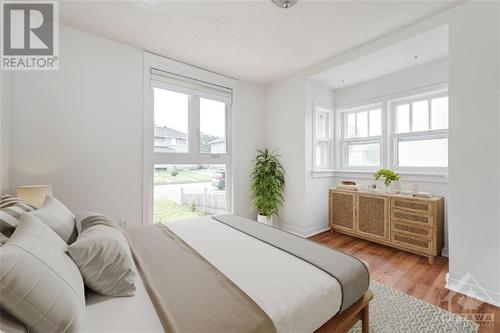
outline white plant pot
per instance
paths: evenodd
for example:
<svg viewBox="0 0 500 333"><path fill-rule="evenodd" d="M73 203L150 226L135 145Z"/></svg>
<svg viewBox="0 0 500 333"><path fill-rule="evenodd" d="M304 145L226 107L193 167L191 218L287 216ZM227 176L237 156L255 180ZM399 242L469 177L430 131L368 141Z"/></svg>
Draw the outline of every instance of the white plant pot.
<svg viewBox="0 0 500 333"><path fill-rule="evenodd" d="M257 221L264 224L271 225L273 224L272 217L273 216L269 217L264 215L258 214L257 219Z"/></svg>

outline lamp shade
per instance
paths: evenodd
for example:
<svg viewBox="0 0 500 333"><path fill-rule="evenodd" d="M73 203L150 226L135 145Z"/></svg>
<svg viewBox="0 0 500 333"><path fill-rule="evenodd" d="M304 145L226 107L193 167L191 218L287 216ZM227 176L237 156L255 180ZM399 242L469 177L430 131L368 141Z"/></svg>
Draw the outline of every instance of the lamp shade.
<svg viewBox="0 0 500 333"><path fill-rule="evenodd" d="M38 208L42 206L47 195L52 195L52 190L51 186L47 185L32 185L30 186L22 186L18 187L17 192L17 196L22 199L25 200L33 205Z"/></svg>

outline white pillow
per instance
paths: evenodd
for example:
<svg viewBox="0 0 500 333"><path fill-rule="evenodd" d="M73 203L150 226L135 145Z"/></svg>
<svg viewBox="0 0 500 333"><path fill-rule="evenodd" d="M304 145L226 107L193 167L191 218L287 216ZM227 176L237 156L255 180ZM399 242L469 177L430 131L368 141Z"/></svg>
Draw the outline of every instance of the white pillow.
<svg viewBox="0 0 500 333"><path fill-rule="evenodd" d="M0 295L0 307L18 320L31 332L79 332L85 330L85 300L83 279L76 265L66 253L67 245L58 235L31 213L23 215L16 230L0 251Z"/></svg>
<svg viewBox="0 0 500 333"><path fill-rule="evenodd" d="M77 232L75 225L75 218L71 211L55 198L51 196L46 196L43 206L39 209L31 213L36 216L43 222L46 224L68 244L70 244L76 240Z"/></svg>

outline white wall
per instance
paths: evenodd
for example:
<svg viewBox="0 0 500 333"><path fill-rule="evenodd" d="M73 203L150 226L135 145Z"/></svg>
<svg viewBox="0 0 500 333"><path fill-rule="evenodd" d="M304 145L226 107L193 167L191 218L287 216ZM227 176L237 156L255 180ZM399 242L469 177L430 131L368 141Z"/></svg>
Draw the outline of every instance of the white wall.
<svg viewBox="0 0 500 333"><path fill-rule="evenodd" d="M269 87L268 92L267 117L266 121L267 129L266 133L267 147L272 150L278 149L286 174L285 205L280 211L279 225L286 230L302 235L304 230L305 204L305 164L304 160L305 134L304 118L305 110L305 91L306 83L304 77L297 77L281 81Z"/></svg>
<svg viewBox="0 0 500 333"><path fill-rule="evenodd" d="M139 50L69 28L61 27L60 32L60 69L56 71L16 72L16 106L15 157L13 162L14 186L33 184L51 184L56 196L73 211L90 210L101 212L118 219L123 219L132 224L140 223L142 214L142 161L143 53Z"/></svg>
<svg viewBox="0 0 500 333"><path fill-rule="evenodd" d="M143 73L143 51L67 27L60 27L60 70L51 72L17 72L15 80L16 110L15 155L12 165L14 187L26 184L49 184L53 186L54 194L74 211L91 210L105 213L116 219L126 220L130 224L140 224L142 220L142 210L143 194L142 189ZM235 212L245 216L251 216L248 193L248 179L255 150L265 145L265 89L257 86L240 82L235 90L233 113L236 118L236 147L237 152L235 185L238 190L235 200Z"/></svg>
<svg viewBox="0 0 500 333"><path fill-rule="evenodd" d="M448 72L449 62L447 58L441 60L421 65L405 70L397 72L353 86L342 89L335 90L335 100L337 107L361 104L365 102L371 103L377 100L388 96L401 95L423 88L446 82L448 82L449 77ZM420 191L428 192L434 195L443 196L445 199L445 237L443 254L448 256L448 236L447 232L448 228L447 208L448 200L448 179L439 177L410 177L403 175L401 179L401 185L403 190L411 190L414 184L418 184ZM367 174L359 175L346 173L346 174L332 178L332 183L337 184L343 179L351 179L364 186L373 183L372 174Z"/></svg>
<svg viewBox="0 0 500 333"><path fill-rule="evenodd" d="M305 218L302 225L302 235L307 237L322 231L328 230L328 191L332 184L331 178L327 177L313 177L313 142L314 104L334 111L334 92L325 86L308 80L306 84L306 100L304 120L305 130L305 151L304 149L305 161Z"/></svg>
<svg viewBox="0 0 500 333"><path fill-rule="evenodd" d="M12 193L13 190L10 185L10 164L12 152L11 148L13 143L12 136L15 123L14 122L14 73L9 71L0 71L0 193Z"/></svg>
<svg viewBox="0 0 500 333"><path fill-rule="evenodd" d="M483 293L474 285L461 286L460 280L469 273L500 307L500 134L500 62L500 2L466 4L456 9L455 14L451 19L450 26L450 159L449 181L450 185L449 207L450 269L449 284L451 288L468 292Z"/></svg>
<svg viewBox="0 0 500 333"><path fill-rule="evenodd" d="M233 107L236 124L236 141L234 145L234 156L237 164L234 173L236 188L234 195L234 210L237 214L248 218L255 219L257 212L250 207L250 176L255 158L257 153L257 149L263 149L266 145L266 121L267 97L265 88L252 84L243 82L239 82L235 89L234 98L235 103Z"/></svg>

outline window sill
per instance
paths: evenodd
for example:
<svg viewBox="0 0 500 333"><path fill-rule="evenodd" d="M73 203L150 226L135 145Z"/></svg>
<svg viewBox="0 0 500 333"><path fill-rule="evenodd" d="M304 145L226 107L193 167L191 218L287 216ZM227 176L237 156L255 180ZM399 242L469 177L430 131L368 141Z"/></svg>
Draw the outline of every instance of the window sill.
<svg viewBox="0 0 500 333"><path fill-rule="evenodd" d="M448 173L421 172L397 171L398 174L401 175L401 182L417 182L440 183L448 183ZM377 171L375 170L371 171L367 170L333 170L334 177L350 177L355 178L368 179L373 180L373 174Z"/></svg>
<svg viewBox="0 0 500 333"><path fill-rule="evenodd" d="M319 178L334 177L335 175L335 170L331 170L329 169L327 170L313 170L311 173L312 178Z"/></svg>

